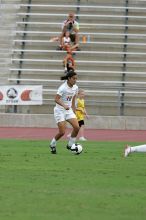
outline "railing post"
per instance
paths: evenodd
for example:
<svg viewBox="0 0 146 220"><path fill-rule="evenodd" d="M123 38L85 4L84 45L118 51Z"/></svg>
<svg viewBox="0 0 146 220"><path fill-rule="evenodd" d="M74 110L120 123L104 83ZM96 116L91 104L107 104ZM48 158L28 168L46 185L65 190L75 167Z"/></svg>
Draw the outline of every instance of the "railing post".
<svg viewBox="0 0 146 220"><path fill-rule="evenodd" d="M76 20L79 21L79 16L78 16L80 12L80 0L77 0L77 4L76 15Z"/></svg>
<svg viewBox="0 0 146 220"><path fill-rule="evenodd" d="M127 66L125 62L127 61L127 48L128 34L127 36L128 32L128 18L129 10L128 8L129 4L129 0L125 0L125 24L124 35L125 33L124 38L124 43L125 43L123 47L123 53L124 51L123 58L123 64L122 69L123 73L122 75L122 79L121 79L123 83L122 84L122 91L126 90L125 89L125 83L124 83L126 76ZM125 107L124 102L125 95L123 92L120 97L121 97L120 115L123 116L124 114Z"/></svg>
<svg viewBox="0 0 146 220"><path fill-rule="evenodd" d="M122 102L121 97L121 89L119 89L118 92L118 115L121 115L121 103L122 105L121 100Z"/></svg>
<svg viewBox="0 0 146 220"><path fill-rule="evenodd" d="M22 51L21 50L20 58L23 59L24 57L24 53L25 45L26 45L25 41L22 41L21 47ZM25 40L27 36L26 30L27 30L28 25L29 24L25 23L23 37L22 35L22 40ZM18 78L21 78L21 70L23 63L23 61L20 61L19 64L19 68L20 70L18 72ZM31 4L32 0L28 0L29 7L28 5L27 9L27 13L28 13L30 12L31 8ZM28 22L29 21L29 17L31 17L27 14L25 18L23 18L23 22L24 21ZM17 84L20 84L20 82L18 79Z"/></svg>
<svg viewBox="0 0 146 220"><path fill-rule="evenodd" d="M2 17L2 0L0 0L0 20Z"/></svg>
<svg viewBox="0 0 146 220"><path fill-rule="evenodd" d="M23 59L24 57L24 51L23 51L25 48L25 43L26 45L25 41L22 41L21 47L22 51L21 50L20 58ZM22 40L25 40L27 36L27 33L26 32L28 24L26 23L24 27L24 32L22 38ZM19 68L20 70L18 72L18 78L21 78L21 70L23 63L22 59L19 63ZM33 0L28 0L29 7L28 5L27 9L27 13L29 13L31 9L31 1ZM17 113L18 109L17 105L14 105L14 113ZM29 15L25 15L27 16L24 18L23 17L23 21L28 21L29 19ZM17 80L17 84L20 84L20 82L21 81Z"/></svg>

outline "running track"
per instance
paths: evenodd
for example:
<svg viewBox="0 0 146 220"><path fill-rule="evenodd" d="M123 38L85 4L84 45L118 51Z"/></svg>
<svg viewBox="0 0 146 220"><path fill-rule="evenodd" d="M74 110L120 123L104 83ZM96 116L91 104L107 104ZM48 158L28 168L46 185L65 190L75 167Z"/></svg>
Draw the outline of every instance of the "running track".
<svg viewBox="0 0 146 220"><path fill-rule="evenodd" d="M130 141L145 142L146 140L146 131L142 130L101 130L91 129L87 129L85 132L85 137L89 140L108 141ZM43 140L48 140L52 138L57 132L58 130L54 128L20 128L16 127L9 128L3 127L1 128L0 129L0 139L25 139L32 140L36 139ZM65 136L61 139L66 139L66 134ZM70 130L69 130L66 133L67 135Z"/></svg>

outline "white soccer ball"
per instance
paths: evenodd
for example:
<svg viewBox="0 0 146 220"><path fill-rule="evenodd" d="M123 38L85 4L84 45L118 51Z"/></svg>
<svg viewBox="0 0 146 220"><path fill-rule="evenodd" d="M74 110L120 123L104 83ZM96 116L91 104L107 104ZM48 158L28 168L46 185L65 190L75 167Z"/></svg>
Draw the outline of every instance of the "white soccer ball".
<svg viewBox="0 0 146 220"><path fill-rule="evenodd" d="M83 148L81 144L77 143L73 144L71 147L71 151L72 153L77 155L81 153L83 150Z"/></svg>

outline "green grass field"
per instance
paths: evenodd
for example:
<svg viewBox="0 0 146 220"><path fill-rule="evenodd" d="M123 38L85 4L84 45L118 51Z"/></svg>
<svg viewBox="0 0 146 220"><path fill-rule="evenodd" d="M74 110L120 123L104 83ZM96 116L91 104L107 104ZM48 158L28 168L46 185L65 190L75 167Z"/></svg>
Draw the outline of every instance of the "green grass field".
<svg viewBox="0 0 146 220"><path fill-rule="evenodd" d="M146 216L146 154L134 154L126 158L122 157L124 142L83 142L84 152L80 155L74 155L65 148L67 142L59 141L57 149L59 154L55 155L51 155L48 146L48 141L0 140L0 219L4 220L8 219L13 220L98 220L145 220Z"/></svg>

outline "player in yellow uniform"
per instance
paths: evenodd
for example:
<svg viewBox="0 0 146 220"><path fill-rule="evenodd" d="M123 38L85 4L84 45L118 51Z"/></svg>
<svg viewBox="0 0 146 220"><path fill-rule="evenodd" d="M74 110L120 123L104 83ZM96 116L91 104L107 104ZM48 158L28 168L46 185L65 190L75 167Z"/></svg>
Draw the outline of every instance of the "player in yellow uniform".
<svg viewBox="0 0 146 220"><path fill-rule="evenodd" d="M87 112L85 107L85 103L84 96L85 98L85 93L83 89L80 89L78 92L78 97L76 101L76 116L80 127L79 136L80 134L79 140L84 141L86 141L86 138L84 136L85 123L84 121L85 115L87 119L88 117Z"/></svg>

